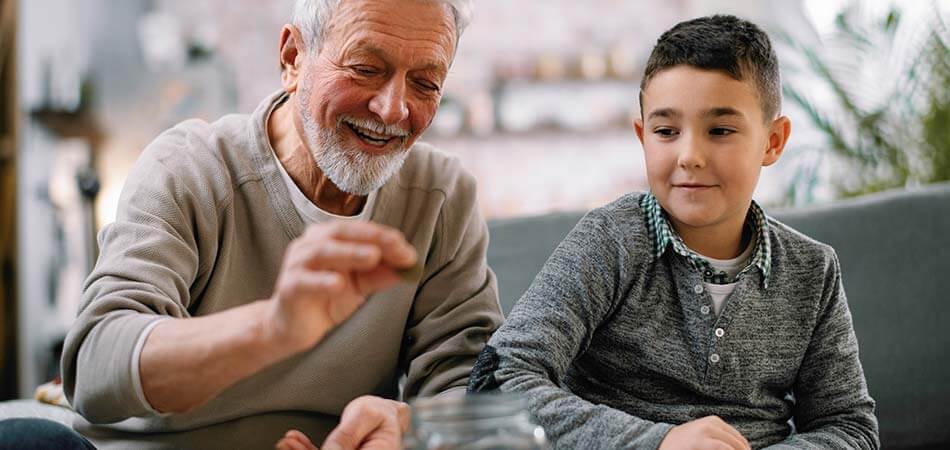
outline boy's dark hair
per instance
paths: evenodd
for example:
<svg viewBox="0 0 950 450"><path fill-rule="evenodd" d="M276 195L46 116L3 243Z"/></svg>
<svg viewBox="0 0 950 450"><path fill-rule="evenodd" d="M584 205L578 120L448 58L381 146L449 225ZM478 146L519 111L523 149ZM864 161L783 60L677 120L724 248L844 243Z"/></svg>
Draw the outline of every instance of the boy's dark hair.
<svg viewBox="0 0 950 450"><path fill-rule="evenodd" d="M642 110L642 92L655 74L662 70L681 65L686 65L701 69L722 71L739 81L750 80L758 91L765 120L769 121L779 113L781 102L781 81L777 56L766 33L753 23L731 15L714 15L681 22L661 35L649 57L641 84L640 104Z"/></svg>

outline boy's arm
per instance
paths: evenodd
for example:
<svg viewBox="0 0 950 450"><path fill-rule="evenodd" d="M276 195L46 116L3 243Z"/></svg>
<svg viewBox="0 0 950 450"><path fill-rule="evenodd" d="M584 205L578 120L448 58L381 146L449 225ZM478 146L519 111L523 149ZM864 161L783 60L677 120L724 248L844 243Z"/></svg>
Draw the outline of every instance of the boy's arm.
<svg viewBox="0 0 950 450"><path fill-rule="evenodd" d="M878 423L874 413L874 401L869 395L858 353L858 346L841 278L840 266L836 255L832 252L826 278L822 312L801 366L793 390L795 399L794 416L796 432L785 441L770 448L879 449Z"/></svg>
<svg viewBox="0 0 950 450"><path fill-rule="evenodd" d="M469 390L480 390L498 387L501 391L523 393L527 398L530 411L558 448L589 449L657 448L672 425L647 421L618 410L589 402L563 388L563 377L575 358L585 352L596 329L610 314L626 287L622 280L624 266L631 263L628 251L616 237L619 233L609 218L595 210L584 217L553 253L529 289L516 305L503 326L492 338L476 364Z"/></svg>

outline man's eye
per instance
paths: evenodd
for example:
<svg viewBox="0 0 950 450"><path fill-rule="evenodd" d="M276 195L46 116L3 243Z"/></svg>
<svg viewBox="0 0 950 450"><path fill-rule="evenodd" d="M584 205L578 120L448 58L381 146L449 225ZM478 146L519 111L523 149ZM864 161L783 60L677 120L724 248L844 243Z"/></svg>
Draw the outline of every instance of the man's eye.
<svg viewBox="0 0 950 450"><path fill-rule="evenodd" d="M675 129L669 128L659 128L654 130L654 133L661 136L662 137L671 137L677 135L678 133Z"/></svg>
<svg viewBox="0 0 950 450"><path fill-rule="evenodd" d="M710 134L712 135L719 136L725 136L734 133L735 131L730 129L724 128L718 128L718 127L710 130Z"/></svg>
<svg viewBox="0 0 950 450"><path fill-rule="evenodd" d="M379 72L375 67L369 66L355 66L351 69L355 72L360 75L366 76L370 76L378 74Z"/></svg>
<svg viewBox="0 0 950 450"><path fill-rule="evenodd" d="M434 83L427 81L423 80L419 80L414 83L422 90L428 92L437 92L441 90L440 86Z"/></svg>

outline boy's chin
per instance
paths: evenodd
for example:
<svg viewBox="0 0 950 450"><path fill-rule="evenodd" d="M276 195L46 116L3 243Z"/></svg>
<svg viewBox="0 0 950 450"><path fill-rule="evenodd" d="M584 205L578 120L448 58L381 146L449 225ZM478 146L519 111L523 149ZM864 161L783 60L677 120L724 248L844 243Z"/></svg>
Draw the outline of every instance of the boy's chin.
<svg viewBox="0 0 950 450"><path fill-rule="evenodd" d="M717 225L722 222L723 216L722 211L718 211L708 206L690 205L673 207L671 211L667 211L675 226L684 226L695 229L704 228Z"/></svg>

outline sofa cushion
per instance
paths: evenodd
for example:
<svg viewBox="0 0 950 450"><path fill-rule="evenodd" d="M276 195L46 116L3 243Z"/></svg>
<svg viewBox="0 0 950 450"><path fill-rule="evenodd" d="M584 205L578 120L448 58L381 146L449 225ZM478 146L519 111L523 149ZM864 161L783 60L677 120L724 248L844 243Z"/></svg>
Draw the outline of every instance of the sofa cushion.
<svg viewBox="0 0 950 450"><path fill-rule="evenodd" d="M950 364L947 359L950 342L950 233L950 185L945 184L909 191L889 192L820 207L799 210L777 211L775 217L818 240L832 245L838 253L842 268L842 275L860 347L860 355L871 394L876 401L883 448L941 443L950 444L950 428L945 426L950 420Z"/></svg>

